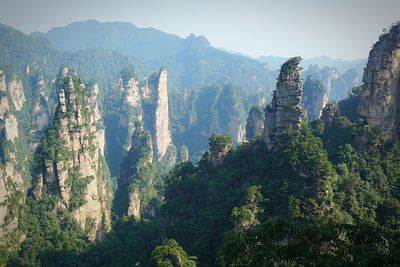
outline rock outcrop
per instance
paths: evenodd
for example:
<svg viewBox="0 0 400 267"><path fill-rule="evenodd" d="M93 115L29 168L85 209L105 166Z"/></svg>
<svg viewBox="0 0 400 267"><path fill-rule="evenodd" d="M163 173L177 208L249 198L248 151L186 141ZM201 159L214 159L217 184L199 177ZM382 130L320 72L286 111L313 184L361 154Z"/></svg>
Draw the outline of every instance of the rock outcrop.
<svg viewBox="0 0 400 267"><path fill-rule="evenodd" d="M399 114L400 110L400 99L399 95L400 91L400 23L391 28L388 33L381 35L378 42L374 45L369 55L367 66L364 73L362 91L359 96L359 101L358 112L364 117L369 126L374 127L378 127L382 132L384 138L390 138L399 134L400 132Z"/></svg>
<svg viewBox="0 0 400 267"><path fill-rule="evenodd" d="M134 132L132 138L132 144L121 165L121 174L118 183L118 188L114 203L114 208L118 214L123 215L133 216L136 220L140 219L142 213L151 209L149 206L151 197L154 197L155 190L154 186L156 175L156 169L153 160L153 151L152 138L149 132L143 129L143 126L141 122L136 122Z"/></svg>
<svg viewBox="0 0 400 267"><path fill-rule="evenodd" d="M0 70L0 245L10 250L14 250L23 236L22 232L18 229L20 216L22 211L22 206L25 200L25 186L22 172L27 171L28 166L21 162L21 151L18 150L24 145L18 146L22 141L20 134L20 126L18 122L17 114L22 108L25 102L24 89L21 82L14 76L10 82L6 84L5 74Z"/></svg>
<svg viewBox="0 0 400 267"><path fill-rule="evenodd" d="M345 99L353 87L360 85L361 81L358 72L354 69L349 69L342 75L336 68L332 67L323 67L322 69L317 65L310 65L308 69L302 73L303 77L313 76L315 78L321 81L326 91L329 100L334 101L339 101Z"/></svg>
<svg viewBox="0 0 400 267"><path fill-rule="evenodd" d="M170 131L169 126L169 117L168 94L168 82L167 77L168 77L166 68L161 68L159 72L158 76L150 81L150 89L152 93L154 106L154 115L153 120L154 128L154 147L156 156L159 161L163 159L166 154L168 149L172 146L172 140Z"/></svg>
<svg viewBox="0 0 400 267"><path fill-rule="evenodd" d="M37 156L40 163L38 167L35 189L35 194L39 199L44 194L58 195L60 208L66 208L71 212L77 221L87 233L90 239L101 239L106 230L110 225L110 209L108 205L109 194L108 190L109 174L103 158L104 150L104 133L97 101L98 88L95 86L92 93L81 83L80 79L73 75L69 75L67 69L63 69L60 75L61 85L59 92L58 105L53 123L44 137Z"/></svg>
<svg viewBox="0 0 400 267"><path fill-rule="evenodd" d="M324 87L321 81L310 75L305 82L303 86L303 91L301 105L305 108L307 112L307 116L310 121L319 119L322 113L323 108L324 108L328 101L328 91Z"/></svg>
<svg viewBox="0 0 400 267"><path fill-rule="evenodd" d="M269 149L272 149L279 145L280 137L284 132L290 128L295 131L300 128L302 119L304 118L304 113L300 106L302 94L302 84L301 80L300 67L299 65L301 58L295 57L290 59L282 65L271 104L266 110L266 125L264 130L263 137L265 143Z"/></svg>
<svg viewBox="0 0 400 267"><path fill-rule="evenodd" d="M337 118L339 115L339 108L336 103L332 102L326 105L322 112L321 120L328 126L331 126L335 118Z"/></svg>
<svg viewBox="0 0 400 267"><path fill-rule="evenodd" d="M219 135L213 134L210 138L209 144L210 158L210 162L213 167L216 167L221 165L229 152L232 148L233 146L232 139L230 135Z"/></svg>
<svg viewBox="0 0 400 267"><path fill-rule="evenodd" d="M54 111L54 105L50 106L49 95L46 89L48 85L47 81L39 74L38 76L34 78L34 85L36 93L33 99L31 118L32 123L30 131L32 135L32 144L33 148L37 148L39 144L44 132L47 128L49 124L51 119L51 115Z"/></svg>
<svg viewBox="0 0 400 267"><path fill-rule="evenodd" d="M251 108L247 121L246 128L246 137L248 140L256 138L262 137L263 131L264 131L265 119L265 113L263 109L260 107L256 106Z"/></svg>

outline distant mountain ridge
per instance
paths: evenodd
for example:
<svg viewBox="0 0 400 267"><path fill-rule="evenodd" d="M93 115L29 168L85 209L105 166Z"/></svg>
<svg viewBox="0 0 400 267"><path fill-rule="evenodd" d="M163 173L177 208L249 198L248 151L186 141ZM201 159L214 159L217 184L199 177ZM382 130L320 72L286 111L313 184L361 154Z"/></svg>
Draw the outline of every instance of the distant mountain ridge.
<svg viewBox="0 0 400 267"><path fill-rule="evenodd" d="M323 55L318 57L310 58L307 59L305 58L302 59L301 66L305 69L309 67L309 65L318 65L322 68L323 67L333 67L337 68L339 72L343 73L352 68L355 69L362 77L363 69L367 63L367 59L344 60L342 59L333 59L328 56ZM288 58L276 56L269 55L267 56L261 56L256 59L263 63L267 63L269 68L272 70L279 69L280 67Z"/></svg>
<svg viewBox="0 0 400 267"><path fill-rule="evenodd" d="M199 88L206 85L217 84L234 83L250 92L265 91L271 90L274 85L276 73L263 67L261 63L254 59L225 52L211 46L205 37L192 34L184 39L178 36L150 28L140 28L130 23L124 22L100 22L93 20L81 22L76 22L63 27L54 28L46 33L35 32L29 36L46 38L56 50L75 52L81 50L109 50L118 52L126 56L137 58L143 65L147 74L160 66L167 66L170 74L170 85L171 89Z"/></svg>

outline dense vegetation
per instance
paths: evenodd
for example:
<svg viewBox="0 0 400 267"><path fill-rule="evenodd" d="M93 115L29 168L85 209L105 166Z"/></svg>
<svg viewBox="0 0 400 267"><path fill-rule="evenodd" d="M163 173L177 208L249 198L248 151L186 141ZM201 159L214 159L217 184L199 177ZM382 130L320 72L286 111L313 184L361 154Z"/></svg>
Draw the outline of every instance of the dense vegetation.
<svg viewBox="0 0 400 267"><path fill-rule="evenodd" d="M84 204L85 189L93 177L80 177L75 169L70 169L67 185L72 192L70 209L62 208L54 188L47 184L45 188L55 194L45 194L39 199L35 199L31 190L24 205L21 200L23 192L10 196L12 215L18 214L20 230L24 232L19 251L11 252L6 247L0 247L0 265L17 266L166 266L170 267L217 266L398 266L400 257L400 139L382 141L379 130L366 127L355 111L359 88L354 89L348 99L339 103L342 116L337 117L330 123L316 120L297 131L288 130L281 138L281 144L274 150L268 150L262 140L256 138L234 148L230 136L212 134L228 132L230 120L234 117L240 122L244 122L244 111L257 101L258 93L246 94L232 85L203 87L199 92L178 93L171 100L174 143L180 147L183 155L187 155L189 150L199 151L209 144L208 151L200 155L197 163L183 160L165 176L166 169L148 160L152 152L148 143L134 155L126 155L122 168L127 170L129 183L125 190L137 190L142 198L144 216L134 218L122 215L126 211L119 211L125 200L116 199L111 231L95 243L86 238L90 223L82 230L70 213ZM9 36L5 35L9 29L0 26L0 38L2 44L8 50L14 41L21 43L16 52L21 57L14 67L21 69L27 62L35 61L49 68L65 59L86 75L100 79L110 89L110 81L103 76L119 76L117 70L131 64L132 59L113 52L85 51L61 54L55 51L42 39L32 36L28 38L21 33ZM211 49L204 39L192 36L181 42L185 62L175 63L174 67L206 65L204 67L186 69L191 75L182 75L182 84L204 81L224 65L225 60L233 64L254 64L241 58L230 61L221 52ZM36 162L31 166L34 172L49 164L71 157L59 136L57 123L45 131L41 144L36 152ZM115 127L118 116L121 93L110 90L110 101L104 101L107 127ZM16 158L24 161L24 176L28 176L28 169L30 153L27 137L21 137ZM241 85L247 82L239 77L250 77L253 72L231 67L212 79L220 83L225 75L237 76ZM80 80L74 79L72 90L76 90L76 100L87 120L90 112L85 96L79 89ZM29 132L30 121L28 103L18 115L24 134ZM127 133L115 133L121 147L129 137ZM6 56L0 55L6 66L17 55ZM0 156L2 161L4 152L11 144L1 144ZM289 71L300 58L295 59L284 67ZM157 208L152 215L145 209L152 204ZM55 58L43 61L43 55L53 54ZM213 157L222 157L221 162L213 164ZM101 35L89 40L97 44ZM122 72L122 79L133 74ZM71 107L67 107L68 116L72 116ZM114 149L114 142L106 144ZM151 138L147 133L145 138L148 142Z"/></svg>
<svg viewBox="0 0 400 267"><path fill-rule="evenodd" d="M268 151L262 141L254 140L231 151L220 166L212 167L209 153L204 154L197 167L190 162L178 164L166 179L165 199L158 217L137 222L131 219L123 218L115 222L111 233L101 242L90 244L77 229L58 235L51 234L68 222L68 216L52 224L46 223L47 219L28 231L28 237L18 255L11 261L13 265L26 266L36 266L50 259L54 265L73 266L77 264L81 266L130 266L140 262L139 266L195 266L196 262L200 266L371 266L379 265L392 266L398 262L400 243L399 221L400 217L399 181L400 171L400 141L396 139L383 143L378 132L371 132L360 123L353 123L345 117L336 117L332 124L326 125L322 120L314 121L311 126L304 124L300 131L288 131L285 135L285 142L274 151ZM31 204L30 213L34 219L40 209L42 218L52 218L51 205L44 201ZM47 246L29 246L30 242L37 242L46 242ZM218 143L210 140L210 150ZM364 136L362 146L357 136ZM197 260L188 256L196 255Z"/></svg>
<svg viewBox="0 0 400 267"><path fill-rule="evenodd" d="M264 96L260 95L241 95L238 87L231 84L227 84L223 86L214 85L201 88L201 90L193 92L179 93L173 93L170 102L171 111L170 112L174 143L178 146L184 145L188 147L191 158L197 158L201 157L202 152L207 149L208 138L214 133L221 134L233 134L230 128L239 124L245 126L246 114L245 110L249 110L251 106L256 104Z"/></svg>

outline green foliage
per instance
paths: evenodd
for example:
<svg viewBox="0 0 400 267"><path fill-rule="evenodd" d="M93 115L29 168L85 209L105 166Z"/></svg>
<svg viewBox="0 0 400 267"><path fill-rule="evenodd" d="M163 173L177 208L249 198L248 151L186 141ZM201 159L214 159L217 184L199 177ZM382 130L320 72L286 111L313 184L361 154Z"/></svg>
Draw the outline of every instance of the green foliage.
<svg viewBox="0 0 400 267"><path fill-rule="evenodd" d="M373 266L377 265L384 266L392 266L394 258L389 257L389 245L384 235L383 229L372 225L363 224L359 225L325 224L300 224L278 219L274 219L250 229L241 231L231 231L225 236L219 251L219 261L222 266Z"/></svg>
<svg viewBox="0 0 400 267"><path fill-rule="evenodd" d="M104 241L99 241L92 245L89 251L82 256L78 266L97 266L102 267L113 266L117 267L132 266L152 266L151 253L155 246L161 243L161 227L159 223L155 221L141 220L140 222L136 222L132 217L131 219L117 221L113 225L112 231L107 235Z"/></svg>
<svg viewBox="0 0 400 267"><path fill-rule="evenodd" d="M28 215L22 223L27 226L27 235L25 241L22 242L20 250L17 256L12 259L9 265L12 266L75 266L79 261L79 255L87 250L89 246L88 240L86 238L86 234L78 225L68 212L61 210L57 211L57 207L58 198L51 196L47 196L39 200L28 199L29 212Z"/></svg>
<svg viewBox="0 0 400 267"><path fill-rule="evenodd" d="M223 86L214 85L204 87L197 91L173 92L169 99L170 117L174 144L178 146L184 145L188 147L191 154L189 158L194 159L194 154L207 148L208 139L211 134L232 134L232 127L239 124L244 125L247 118L246 110L251 106L256 104L261 96L257 94L250 95L241 88L231 84L226 84Z"/></svg>
<svg viewBox="0 0 400 267"><path fill-rule="evenodd" d="M188 256L186 252L179 245L175 240L171 239L161 246L156 246L151 255L154 262L157 267L193 267L197 266L196 261L197 258L192 256Z"/></svg>
<svg viewBox="0 0 400 267"><path fill-rule="evenodd" d="M69 173L68 177L66 181L66 185L68 186L69 192L71 192L69 206L72 211L77 209L85 204L86 204L86 193L88 184L95 178L92 176L82 177L82 176L79 172L79 168L75 167L73 167L71 171Z"/></svg>
<svg viewBox="0 0 400 267"><path fill-rule="evenodd" d="M286 79L286 76L292 74L295 70L299 70L301 69L299 66L300 63L302 59L301 57L297 56L298 57L293 57L287 60L281 67L279 76L278 80L280 80L281 81Z"/></svg>
<svg viewBox="0 0 400 267"><path fill-rule="evenodd" d="M264 212L260 206L262 204L263 198L261 191L261 186L252 186L247 189L246 194L245 202L243 206L239 207L234 207L232 211L231 219L236 228L240 228L247 229L259 223L257 217L259 213Z"/></svg>
<svg viewBox="0 0 400 267"><path fill-rule="evenodd" d="M210 137L209 144L210 151L216 151L229 150L232 146L232 138L228 135L220 135L214 134Z"/></svg>
<svg viewBox="0 0 400 267"><path fill-rule="evenodd" d="M136 136L135 146L128 152L121 165L121 174L118 183L118 188L115 195L114 206L114 210L117 215L121 216L127 213L129 199L129 195L134 192L139 194L140 200L140 210L142 214L152 209L158 209L161 197L163 182L160 180L159 169L153 158L153 152L151 142L151 137L150 133L146 131L142 131L140 135Z"/></svg>

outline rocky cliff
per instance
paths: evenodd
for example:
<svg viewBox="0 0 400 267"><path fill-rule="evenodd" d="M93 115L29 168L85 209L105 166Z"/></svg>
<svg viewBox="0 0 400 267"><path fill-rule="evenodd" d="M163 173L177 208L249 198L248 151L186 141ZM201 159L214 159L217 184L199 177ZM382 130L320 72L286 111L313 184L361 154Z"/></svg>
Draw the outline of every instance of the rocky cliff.
<svg viewBox="0 0 400 267"><path fill-rule="evenodd" d="M25 143L23 143L20 127L17 114L21 110L25 103L25 98L24 89L22 83L16 76L12 76L11 80L7 83L5 74L0 69L0 245L12 250L16 247L23 236L18 227L22 210L22 206L25 200L25 186L22 172L26 172L28 167L26 163L26 151L23 151Z"/></svg>
<svg viewBox="0 0 400 267"><path fill-rule="evenodd" d="M156 192L154 188L156 176L157 174L155 165L153 161L153 151L152 138L149 132L143 129L143 126L141 122L136 122L134 132L132 136L132 144L121 165L121 173L118 182L118 188L114 203L114 208L118 214L132 216L137 220L139 220L143 212L151 210L150 201L155 196Z"/></svg>
<svg viewBox="0 0 400 267"><path fill-rule="evenodd" d="M44 132L47 128L52 119L52 116L55 110L55 98L53 94L48 91L53 91L55 85L45 79L42 74L39 73L30 75L32 87L32 100L31 121L31 127L30 131L32 138L32 146L35 150L40 143L40 140L43 136Z"/></svg>
<svg viewBox="0 0 400 267"><path fill-rule="evenodd" d="M326 105L322 112L321 120L328 126L331 126L335 118L337 118L339 115L339 108L336 103L332 102Z"/></svg>
<svg viewBox="0 0 400 267"><path fill-rule="evenodd" d="M271 104L266 110L266 124L263 135L264 141L269 149L272 149L279 144L281 134L290 128L296 130L300 128L302 119L305 117L300 105L302 94L302 86L300 70L301 70L299 65L301 58L295 57L290 59L282 65Z"/></svg>
<svg viewBox="0 0 400 267"><path fill-rule="evenodd" d="M142 107L143 93L144 89L140 87L139 81L134 70L124 70L121 75L117 83L117 88L121 91L123 96L119 114L119 126L127 130L127 139L124 144L125 151L129 150L131 143L131 137L134 131L134 126L135 122L143 122L143 116Z"/></svg>
<svg viewBox="0 0 400 267"><path fill-rule="evenodd" d="M265 118L265 113L263 109L259 107L252 107L249 113L249 114L246 125L246 137L249 141L249 139L257 138L262 136L264 130Z"/></svg>
<svg viewBox="0 0 400 267"><path fill-rule="evenodd" d="M307 112L307 116L310 121L319 119L322 113L323 108L324 108L328 101L328 91L324 87L321 81L310 75L305 82L303 88L303 92L302 96L301 105L305 108Z"/></svg>
<svg viewBox="0 0 400 267"><path fill-rule="evenodd" d="M310 65L308 69L302 72L302 76L305 77L312 76L317 79L321 81L325 89L326 89L329 100L338 101L345 99L353 87L360 85L361 79L359 73L354 69L349 69L342 74L335 68L331 67L323 67L322 69L317 65Z"/></svg>
<svg viewBox="0 0 400 267"><path fill-rule="evenodd" d="M68 70L64 68L60 75L59 80L60 87L57 107L53 123L46 133L38 150L37 157L38 167L36 176L35 195L39 198L46 194L59 196L59 207L68 209L92 240L101 238L110 225L110 217L108 183L109 176L107 167L103 157L104 153L104 133L101 116L97 101L98 89L95 85L91 92L82 83L78 77L68 74Z"/></svg>
<svg viewBox="0 0 400 267"><path fill-rule="evenodd" d="M379 127L383 134L383 138L390 138L400 133L399 115L400 99L399 95L400 87L400 23L391 28L388 33L381 35L378 42L375 43L369 55L367 66L364 73L362 90L359 101L358 112L365 118L367 123L372 127Z"/></svg>
<svg viewBox="0 0 400 267"><path fill-rule="evenodd" d="M176 160L176 150L173 154L172 152L168 153L167 154L168 150L175 150L171 147L173 147L169 123L169 113L168 90L168 76L166 68L161 68L157 76L153 75L149 81L150 90L152 95L153 111L154 109L153 118L153 131L154 149L154 153L158 161L166 161L173 164Z"/></svg>
<svg viewBox="0 0 400 267"><path fill-rule="evenodd" d="M233 146L233 144L232 139L230 135L221 135L213 134L210 138L209 142L210 162L213 167L216 167L222 165L224 160Z"/></svg>

